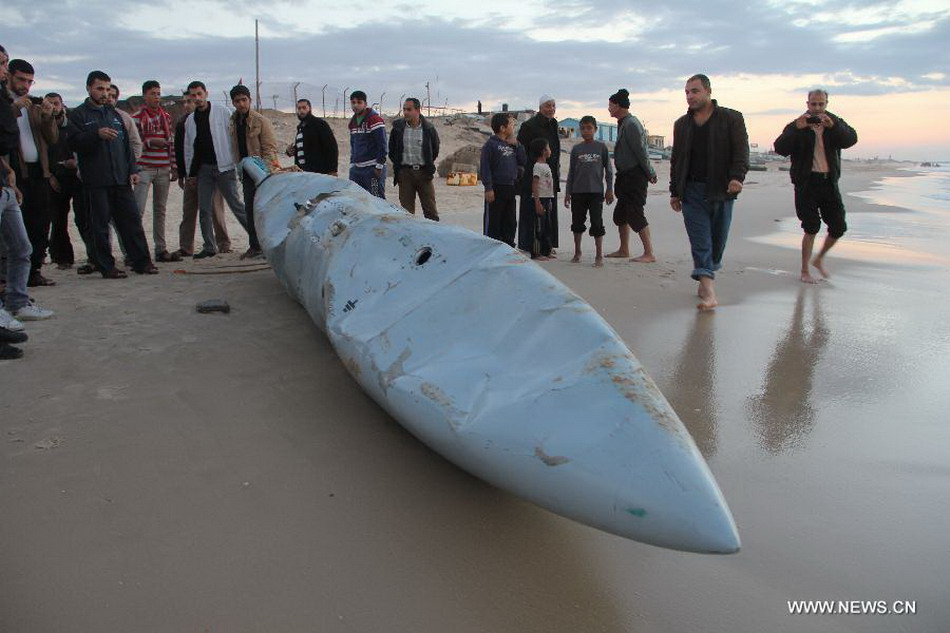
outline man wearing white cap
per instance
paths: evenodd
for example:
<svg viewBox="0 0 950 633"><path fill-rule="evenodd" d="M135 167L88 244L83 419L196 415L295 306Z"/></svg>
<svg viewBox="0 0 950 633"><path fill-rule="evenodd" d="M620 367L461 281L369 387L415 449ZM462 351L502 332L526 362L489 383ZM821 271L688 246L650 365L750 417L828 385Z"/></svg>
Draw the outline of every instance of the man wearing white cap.
<svg viewBox="0 0 950 633"><path fill-rule="evenodd" d="M549 213L550 229L550 241L553 248L558 247L557 194L560 190L560 146L558 121L554 118L556 110L555 98L546 94L539 97L539 112L533 117L522 124L516 139L523 147L528 148L533 140L543 137L548 143L551 153L547 161L553 176L555 196L553 205ZM518 249L531 252L534 235L534 225L535 209L531 190L532 178L522 178L518 234Z"/></svg>

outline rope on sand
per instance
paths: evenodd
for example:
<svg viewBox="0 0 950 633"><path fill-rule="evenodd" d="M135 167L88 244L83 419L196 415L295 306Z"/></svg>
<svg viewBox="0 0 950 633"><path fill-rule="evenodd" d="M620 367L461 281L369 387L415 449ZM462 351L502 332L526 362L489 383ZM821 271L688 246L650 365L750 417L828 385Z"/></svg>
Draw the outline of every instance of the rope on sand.
<svg viewBox="0 0 950 633"><path fill-rule="evenodd" d="M180 269L174 270L172 274L189 275L211 275L234 274L255 272L267 270L271 269L270 265L264 264L257 264L253 265L244 265L222 266L209 270L191 271ZM225 268L238 268L235 270L219 270Z"/></svg>

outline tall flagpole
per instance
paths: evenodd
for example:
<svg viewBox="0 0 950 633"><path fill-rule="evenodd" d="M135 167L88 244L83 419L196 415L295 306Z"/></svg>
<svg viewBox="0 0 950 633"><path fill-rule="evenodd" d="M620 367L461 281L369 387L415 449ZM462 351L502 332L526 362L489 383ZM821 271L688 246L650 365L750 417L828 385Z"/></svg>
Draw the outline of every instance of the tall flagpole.
<svg viewBox="0 0 950 633"><path fill-rule="evenodd" d="M255 55L256 77L256 110L261 110L261 103L260 88L261 84L260 77L259 54L259 43L258 24L258 20L255 18Z"/></svg>

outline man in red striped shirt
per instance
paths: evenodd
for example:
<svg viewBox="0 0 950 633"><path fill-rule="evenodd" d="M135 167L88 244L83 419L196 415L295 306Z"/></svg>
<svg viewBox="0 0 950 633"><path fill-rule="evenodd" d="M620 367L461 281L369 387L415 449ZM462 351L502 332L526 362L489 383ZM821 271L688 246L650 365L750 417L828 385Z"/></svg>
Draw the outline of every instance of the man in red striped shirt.
<svg viewBox="0 0 950 633"><path fill-rule="evenodd" d="M146 105L133 116L144 146L142 157L138 160L140 180L134 191L140 215L144 216L148 195L149 186L152 185L153 213L153 234L155 262L171 262L181 260L180 254L168 252L165 237L165 227L166 205L171 181L177 180L174 147L174 130L169 113L161 105L161 88L159 82L149 79L142 85L142 94Z"/></svg>

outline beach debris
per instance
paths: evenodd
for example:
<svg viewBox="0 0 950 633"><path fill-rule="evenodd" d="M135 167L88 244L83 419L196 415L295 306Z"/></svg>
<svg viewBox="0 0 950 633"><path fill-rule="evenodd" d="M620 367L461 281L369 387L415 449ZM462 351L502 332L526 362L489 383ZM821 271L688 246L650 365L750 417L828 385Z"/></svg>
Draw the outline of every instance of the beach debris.
<svg viewBox="0 0 950 633"><path fill-rule="evenodd" d="M212 299L199 302L196 305L196 311L199 313L207 313L220 312L226 314L230 312L230 306L227 301L220 299Z"/></svg>
<svg viewBox="0 0 950 633"><path fill-rule="evenodd" d="M61 446L65 439L60 436L52 435L52 436L42 439L34 445L35 448L41 450L50 450Z"/></svg>

